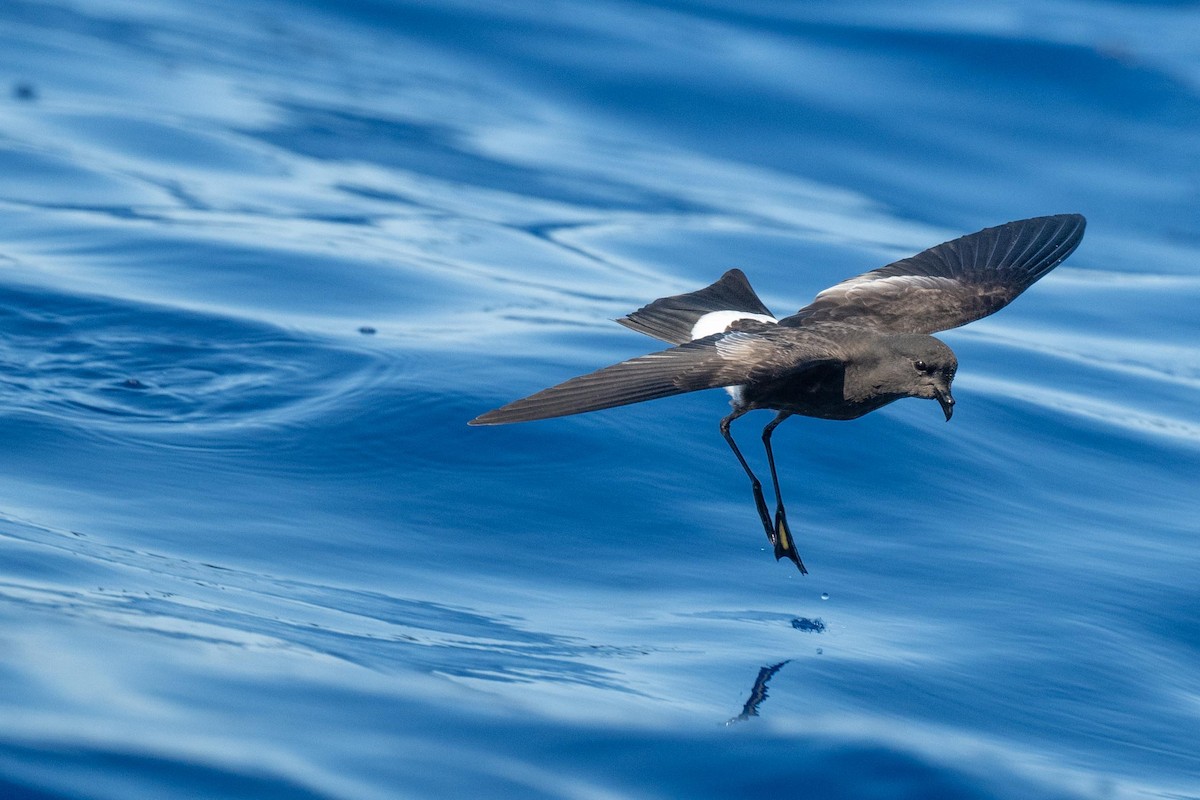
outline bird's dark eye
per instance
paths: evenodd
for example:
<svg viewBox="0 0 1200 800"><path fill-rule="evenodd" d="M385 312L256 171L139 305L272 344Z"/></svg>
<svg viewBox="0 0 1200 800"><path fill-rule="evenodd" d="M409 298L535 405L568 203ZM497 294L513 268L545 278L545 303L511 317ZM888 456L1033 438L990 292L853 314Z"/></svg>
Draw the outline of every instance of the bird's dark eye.
<svg viewBox="0 0 1200 800"><path fill-rule="evenodd" d="M918 360L914 362L914 367L919 371L923 372L928 371L928 365L922 360Z"/></svg>

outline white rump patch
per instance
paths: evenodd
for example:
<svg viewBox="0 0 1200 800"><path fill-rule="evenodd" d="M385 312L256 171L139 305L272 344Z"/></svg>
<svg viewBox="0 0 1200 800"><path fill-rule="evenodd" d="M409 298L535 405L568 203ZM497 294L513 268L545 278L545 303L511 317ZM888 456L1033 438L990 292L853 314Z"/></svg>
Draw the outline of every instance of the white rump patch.
<svg viewBox="0 0 1200 800"><path fill-rule="evenodd" d="M744 385L735 385L724 387L725 391L730 395L731 401L731 405L736 409L740 409L744 403Z"/></svg>
<svg viewBox="0 0 1200 800"><path fill-rule="evenodd" d="M776 318L762 314L729 310L707 312L697 320L692 329L691 336L693 341L715 334L724 332L734 321L745 319L754 320L773 324L779 322Z"/></svg>

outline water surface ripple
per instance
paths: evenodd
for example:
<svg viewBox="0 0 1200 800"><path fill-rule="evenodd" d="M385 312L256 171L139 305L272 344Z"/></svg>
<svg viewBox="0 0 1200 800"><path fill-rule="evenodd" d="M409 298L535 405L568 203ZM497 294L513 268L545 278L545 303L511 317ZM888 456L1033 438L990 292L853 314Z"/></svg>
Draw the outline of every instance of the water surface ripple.
<svg viewBox="0 0 1200 800"><path fill-rule="evenodd" d="M1200 13L1195 4L1008 0L994 5L610 0L533 5L405 0L9 1L0 6L0 642L0 796L17 799L523 797L1200 798L1200 531L1197 306L1200 301ZM789 313L831 283L960 234L1023 216L1083 212L1089 233L1075 256L1002 314L945 336L961 359L952 424L925 403L902 402L854 423L790 420L774 440L810 577L771 562L741 473L715 429L726 403L717 391L528 426L468 430L466 420L507 400L656 346L610 321L658 296L700 287L737 265L778 313ZM745 441L757 440L755 415L739 423Z"/></svg>

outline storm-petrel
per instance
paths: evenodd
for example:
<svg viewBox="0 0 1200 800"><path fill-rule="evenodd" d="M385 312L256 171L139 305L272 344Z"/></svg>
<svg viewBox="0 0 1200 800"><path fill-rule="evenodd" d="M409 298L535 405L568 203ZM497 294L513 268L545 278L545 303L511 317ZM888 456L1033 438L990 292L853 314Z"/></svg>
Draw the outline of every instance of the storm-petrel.
<svg viewBox="0 0 1200 800"><path fill-rule="evenodd" d="M506 424L582 413L704 389L725 387L731 396L732 413L721 420L719 429L751 481L757 509L777 559L788 557L806 574L788 525L771 446L771 433L792 414L844 421L856 418L906 396L937 400L949 422L955 402L950 390L958 362L950 347L928 334L954 328L996 312L1069 256L1081 241L1086 224L1083 215L1066 214L1015 221L967 235L832 286L795 314L777 320L759 299L740 270L732 269L705 289L657 300L616 322L677 346L577 377L476 417L470 425ZM775 520L771 520L760 484L729 432L731 422L754 408L778 411L762 435L777 502Z"/></svg>

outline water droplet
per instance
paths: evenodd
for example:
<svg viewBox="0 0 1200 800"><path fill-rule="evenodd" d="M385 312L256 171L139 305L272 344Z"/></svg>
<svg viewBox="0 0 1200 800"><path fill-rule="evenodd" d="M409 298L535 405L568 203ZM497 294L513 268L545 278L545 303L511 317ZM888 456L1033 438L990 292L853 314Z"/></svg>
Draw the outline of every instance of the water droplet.
<svg viewBox="0 0 1200 800"><path fill-rule="evenodd" d="M829 599L829 595L827 592L823 592L820 597L824 601Z"/></svg>

